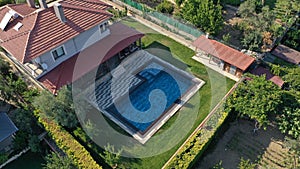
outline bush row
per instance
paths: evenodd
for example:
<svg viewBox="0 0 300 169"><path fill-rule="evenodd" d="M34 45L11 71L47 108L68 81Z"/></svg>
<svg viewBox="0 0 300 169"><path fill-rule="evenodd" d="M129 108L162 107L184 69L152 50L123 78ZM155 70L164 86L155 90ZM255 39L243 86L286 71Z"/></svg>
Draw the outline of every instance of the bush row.
<svg viewBox="0 0 300 169"><path fill-rule="evenodd" d="M53 140L55 141L59 148L63 150L73 161L76 166L81 169L101 169L102 167L97 164L91 156L89 152L70 134L60 126L56 123L53 121L51 121L41 117L39 117L39 121L45 128L50 134Z"/></svg>
<svg viewBox="0 0 300 169"><path fill-rule="evenodd" d="M166 167L167 168L172 168L177 169L187 168L191 167L194 163L203 153L207 147L214 137L215 134L218 130L227 117L229 113L220 111L212 115L212 116L207 122L201 130L200 130L190 138L190 139L178 153L170 162Z"/></svg>

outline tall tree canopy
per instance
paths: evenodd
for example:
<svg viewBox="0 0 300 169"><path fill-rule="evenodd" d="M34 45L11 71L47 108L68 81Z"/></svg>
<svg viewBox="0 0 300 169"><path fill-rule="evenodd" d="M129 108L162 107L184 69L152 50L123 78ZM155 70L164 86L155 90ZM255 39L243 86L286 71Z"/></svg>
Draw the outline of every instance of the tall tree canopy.
<svg viewBox="0 0 300 169"><path fill-rule="evenodd" d="M258 77L253 75L246 75L251 78L240 84L239 86L229 99L226 101L228 108L237 112L241 115L246 115L253 119L255 119L262 125L266 125L271 118L269 116L275 117L275 119L281 132L290 136L296 138L300 137L300 80L300 67L294 68L282 68L283 74L282 78L285 80L286 86L283 90L278 90L280 89L269 81L265 80L265 76Z"/></svg>
<svg viewBox="0 0 300 169"><path fill-rule="evenodd" d="M204 31L212 34L216 34L221 28L223 23L222 12L222 7L219 0L218 0L215 4L213 0L188 0L190 1L185 1L182 10L181 10L183 18L204 30Z"/></svg>
<svg viewBox="0 0 300 169"><path fill-rule="evenodd" d="M278 105L281 103L280 96L278 92L279 88L271 82L265 80L265 76L260 76L260 77L249 74L249 79L239 85L239 86L236 90L228 100L227 105L232 108L241 115L246 115L253 119L257 120L261 126L266 126L268 123L268 115L273 114L277 112Z"/></svg>
<svg viewBox="0 0 300 169"><path fill-rule="evenodd" d="M70 128L75 127L78 123L73 104L71 90L69 87L65 86L60 89L58 93L58 96L56 97L47 91L43 91L39 96L35 97L33 104L34 106L40 110L41 115L47 118L53 119L54 120L61 125Z"/></svg>

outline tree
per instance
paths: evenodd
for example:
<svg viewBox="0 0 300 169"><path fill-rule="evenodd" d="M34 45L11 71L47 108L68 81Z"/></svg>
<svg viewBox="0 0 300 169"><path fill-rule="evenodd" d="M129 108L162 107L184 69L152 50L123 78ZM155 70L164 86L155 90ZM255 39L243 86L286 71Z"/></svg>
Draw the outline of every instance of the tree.
<svg viewBox="0 0 300 169"><path fill-rule="evenodd" d="M8 154L2 153L0 153L0 165L7 161L8 159Z"/></svg>
<svg viewBox="0 0 300 169"><path fill-rule="evenodd" d="M238 14L242 16L245 19L254 15L255 15L257 6L256 5L256 0L247 0L241 4L238 10Z"/></svg>
<svg viewBox="0 0 300 169"><path fill-rule="evenodd" d="M41 152L40 141L38 137L39 136L33 135L31 135L29 139L28 144L32 152Z"/></svg>
<svg viewBox="0 0 300 169"><path fill-rule="evenodd" d="M28 146L28 134L26 132L22 131L18 131L16 134L15 139L14 137L13 144L14 150L18 151L21 150L22 150Z"/></svg>
<svg viewBox="0 0 300 169"><path fill-rule="evenodd" d="M1 57L0 60L0 74L4 76L10 75L8 74L11 72L11 68L8 62L4 61Z"/></svg>
<svg viewBox="0 0 300 169"><path fill-rule="evenodd" d="M238 166L239 169L255 169L256 165L257 164L253 164L249 159L246 160L242 157Z"/></svg>
<svg viewBox="0 0 300 169"><path fill-rule="evenodd" d="M174 7L172 3L166 0L165 0L159 4L156 8L157 11L164 13L172 14L173 10L174 12Z"/></svg>
<svg viewBox="0 0 300 169"><path fill-rule="evenodd" d="M14 3L14 1L12 0L0 0L0 6L2 6L8 4Z"/></svg>
<svg viewBox="0 0 300 169"><path fill-rule="evenodd" d="M232 95L227 101L227 106L234 109L234 111L238 112L240 116L243 115L248 116L252 119L256 119L260 126L265 126L269 123L268 116L272 114L276 114L278 107L281 103L279 91L279 88L271 82L266 80L264 76L257 76L249 74L245 74L249 79L242 82Z"/></svg>
<svg viewBox="0 0 300 169"><path fill-rule="evenodd" d="M300 69L299 67L297 68L293 68L289 69L287 74L284 77L283 75L283 79L287 84L290 90L297 91L299 92L300 90Z"/></svg>
<svg viewBox="0 0 300 169"><path fill-rule="evenodd" d="M248 48L250 50L259 51L260 47L262 43L262 37L260 32L258 31L247 31L249 32L244 32L244 38L242 39L242 43L244 47Z"/></svg>
<svg viewBox="0 0 300 169"><path fill-rule="evenodd" d="M58 96L56 97L47 91L43 91L40 95L34 98L33 105L41 111L41 116L46 118L55 120L55 121L61 125L66 127L71 128L75 127L78 123L73 104L72 99L71 89L68 87L64 87L58 92Z"/></svg>
<svg viewBox="0 0 300 169"><path fill-rule="evenodd" d="M16 109L13 113L13 114L12 118L16 126L21 130L26 132L27 133L31 134L33 132L32 129L32 125L34 121L34 117L31 111L22 109Z"/></svg>
<svg viewBox="0 0 300 169"><path fill-rule="evenodd" d="M215 4L213 0L190 0L185 2L183 7L181 11L182 13L183 18L205 31L212 34L216 34L221 28L223 24L222 11L222 7L219 0L215 1L217 2Z"/></svg>
<svg viewBox="0 0 300 169"><path fill-rule="evenodd" d="M105 150L102 155L101 153L100 156L104 159L106 163L110 165L110 166L114 168L118 165L120 158L120 156L122 152L122 150L116 151L115 150L114 146L109 144L106 147L105 145Z"/></svg>
<svg viewBox="0 0 300 169"><path fill-rule="evenodd" d="M53 152L49 154L46 157L46 164L44 164L43 169L76 169L75 165L74 165L72 160L66 156L60 156Z"/></svg>

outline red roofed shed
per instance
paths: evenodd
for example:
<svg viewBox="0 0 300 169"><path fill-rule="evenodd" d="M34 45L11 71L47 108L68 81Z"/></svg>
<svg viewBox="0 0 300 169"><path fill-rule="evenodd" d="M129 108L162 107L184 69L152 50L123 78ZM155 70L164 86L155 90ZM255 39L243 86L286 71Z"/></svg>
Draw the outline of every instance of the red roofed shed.
<svg viewBox="0 0 300 169"><path fill-rule="evenodd" d="M193 44L196 48L196 50L199 49L209 55L213 57L213 61L218 62L220 68L237 76L240 77L244 71L246 71L249 67L255 60L254 58L243 53L239 51L221 43L215 40L207 38L205 36L201 36L193 42Z"/></svg>

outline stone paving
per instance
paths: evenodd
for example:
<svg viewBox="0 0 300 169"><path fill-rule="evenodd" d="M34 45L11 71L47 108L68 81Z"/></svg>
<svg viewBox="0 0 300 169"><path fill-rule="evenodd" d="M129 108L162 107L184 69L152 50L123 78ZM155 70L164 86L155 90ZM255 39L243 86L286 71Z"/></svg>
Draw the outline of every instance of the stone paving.
<svg viewBox="0 0 300 169"><path fill-rule="evenodd" d="M212 61L210 61L209 57L208 57L204 54L198 53L198 54L192 57L195 60L199 62L216 71L224 76L225 76L235 81L239 81L239 78L219 68L218 64Z"/></svg>

